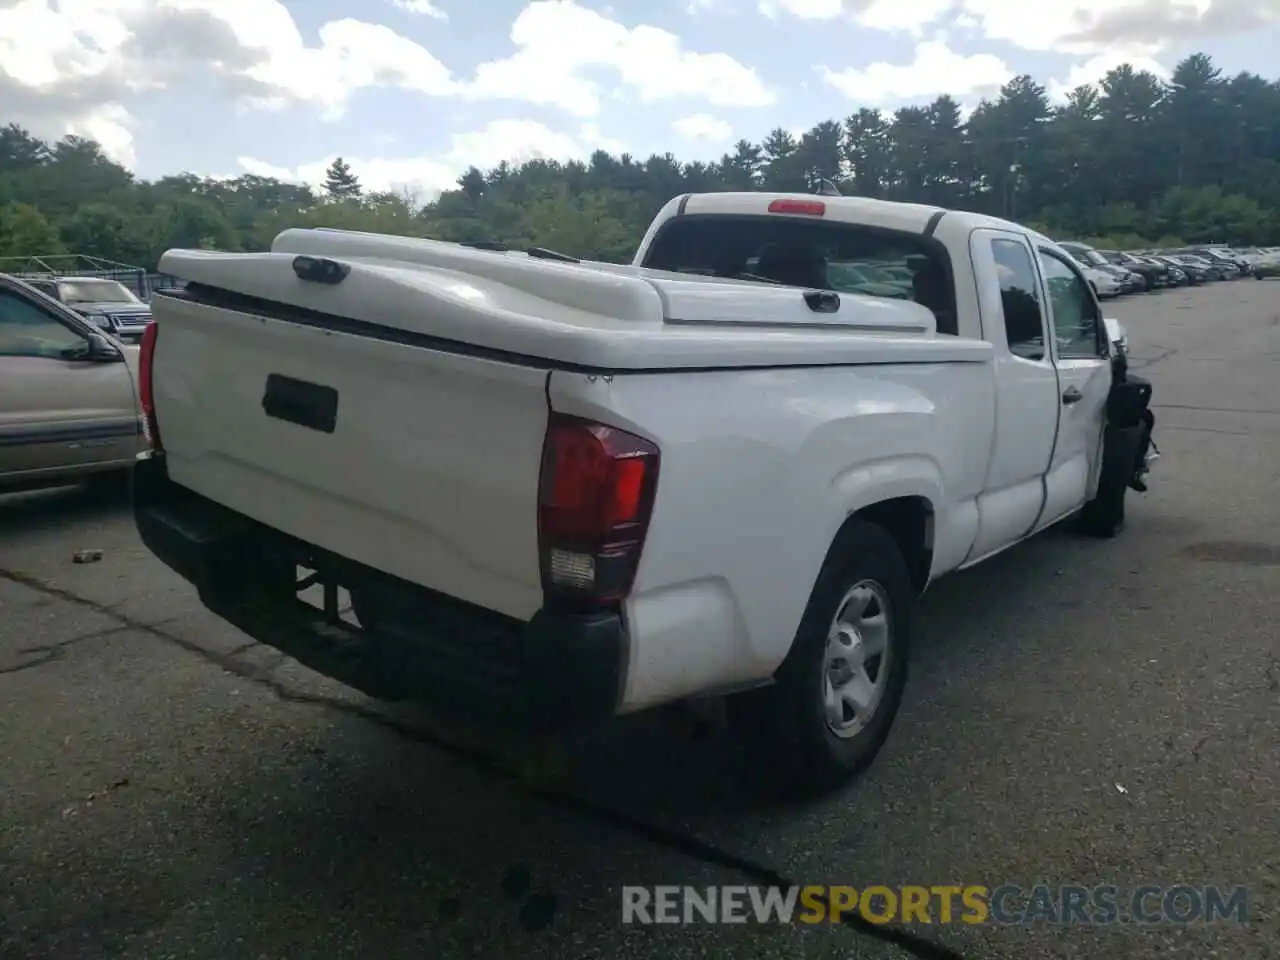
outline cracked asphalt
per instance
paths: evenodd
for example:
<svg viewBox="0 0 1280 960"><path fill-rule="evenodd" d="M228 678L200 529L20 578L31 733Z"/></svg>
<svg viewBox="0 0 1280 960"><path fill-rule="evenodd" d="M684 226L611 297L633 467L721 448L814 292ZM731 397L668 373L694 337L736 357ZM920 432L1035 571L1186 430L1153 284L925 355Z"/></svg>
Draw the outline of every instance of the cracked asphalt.
<svg viewBox="0 0 1280 960"><path fill-rule="evenodd" d="M788 807L760 799L745 786L750 765L715 722L696 724L676 714L644 715L553 751L371 702L266 650L204 612L189 589L141 549L124 503L94 502L75 489L0 499L0 958L248 959L466 957L1192 958L1280 956L1280 653L1274 616L1280 584L1280 282L1240 282L1127 299L1106 308L1129 326L1138 368L1154 382L1161 459L1150 494L1130 499L1129 526L1117 542L1099 543L1054 530L978 568L937 583L923 600L912 676L902 714L879 761L857 784L823 802ZM622 884L770 883L1247 885L1248 923L1115 929L938 925L930 927L622 926ZM72 564L81 548L104 550L98 563Z"/></svg>

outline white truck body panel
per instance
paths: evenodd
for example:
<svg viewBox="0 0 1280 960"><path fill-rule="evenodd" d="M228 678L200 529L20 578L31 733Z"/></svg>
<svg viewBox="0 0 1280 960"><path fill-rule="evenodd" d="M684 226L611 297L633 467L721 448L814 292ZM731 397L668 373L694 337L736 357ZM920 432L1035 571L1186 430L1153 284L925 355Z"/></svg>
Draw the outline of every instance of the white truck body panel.
<svg viewBox="0 0 1280 960"><path fill-rule="evenodd" d="M169 251L160 269L194 283L315 314L268 317L243 304L234 310L157 296L156 406L173 480L254 519L374 568L489 609L527 620L541 604L536 514L540 452L549 411L597 420L649 439L662 451L658 494L635 585L625 604L629 659L621 711L768 678L785 656L832 539L851 513L885 500L917 497L930 508L930 578L979 561L1078 510L1097 486L1108 358L1063 359L1051 334L1040 362L1014 356L1005 341L1000 288L989 247L992 237L1012 238L1028 250L1059 249L1039 234L994 218L870 200L828 200L830 218L935 237L954 263L959 336L938 334L933 312L913 302L842 293L836 313L813 312L799 290L644 269L644 254L667 220L697 213L760 215L774 195L716 194L673 200L656 216L631 266L561 263L434 242L337 231L286 230L267 255ZM310 431L261 415L262 385L271 372L332 386L343 406L333 434ZM351 271L339 285L299 281L290 264L298 254L341 260ZM1052 324L1053 300L1040 277L1036 292ZM1073 385L1083 399L1066 407L1061 393Z"/></svg>
<svg viewBox="0 0 1280 960"><path fill-rule="evenodd" d="M393 575L526 619L541 603L536 524L537 480L546 419L546 371L255 318L158 297L160 336L154 383L172 480L270 526ZM342 404L334 434L324 434L262 415L263 384L272 372L327 385L339 391Z"/></svg>
<svg viewBox="0 0 1280 960"><path fill-rule="evenodd" d="M631 645L625 706L634 709L711 686L744 682L771 672L785 654L833 535L850 513L884 499L918 495L937 505L934 569L953 569L962 562L979 528L977 501L987 472L995 408L994 382L988 364L925 364L621 376L608 383L567 372L552 375L550 394L553 409L610 422L653 438L663 452L661 488L627 617L642 642ZM692 417L690 411L715 409L715 416Z"/></svg>

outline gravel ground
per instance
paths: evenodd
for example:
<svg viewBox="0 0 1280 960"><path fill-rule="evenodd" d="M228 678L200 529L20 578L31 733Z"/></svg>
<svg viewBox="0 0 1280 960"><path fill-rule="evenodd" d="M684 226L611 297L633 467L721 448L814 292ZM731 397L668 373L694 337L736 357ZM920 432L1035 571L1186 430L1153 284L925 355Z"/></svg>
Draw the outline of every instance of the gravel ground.
<svg viewBox="0 0 1280 960"><path fill-rule="evenodd" d="M1131 499L1129 526L1119 541L1100 544L1057 530L933 587L923 602L914 671L901 717L877 765L838 798L788 808L756 799L743 785L743 761L714 722L708 730L666 714L634 718L602 736L564 746L555 790L521 767L522 745L380 706L272 654L205 613L190 590L141 549L124 504L95 503L76 490L0 499L0 836L0 956L7 958L190 958L613 957L1241 957L1280 957L1279 652L1272 618L1280 580L1280 391L1280 283L1243 281L1198 290L1133 297L1107 307L1130 328L1137 365L1155 382L1161 459L1151 494ZM920 926L895 945L892 929L621 925L621 885L759 883L779 876L794 883L1155 884L1248 885L1249 923L1111 930L1074 927ZM101 563L71 564L79 548L102 548Z"/></svg>

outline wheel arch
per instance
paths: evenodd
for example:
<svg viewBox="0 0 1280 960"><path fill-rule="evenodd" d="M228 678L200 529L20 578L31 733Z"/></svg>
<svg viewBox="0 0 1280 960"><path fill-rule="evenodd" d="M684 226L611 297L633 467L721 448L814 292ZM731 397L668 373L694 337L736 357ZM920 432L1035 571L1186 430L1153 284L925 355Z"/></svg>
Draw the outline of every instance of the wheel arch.
<svg viewBox="0 0 1280 960"><path fill-rule="evenodd" d="M929 582L933 562L936 516L934 502L925 495L912 494L882 499L861 507L850 514L835 534L824 561L844 551L856 548L853 535L859 522L873 523L887 532L898 547L910 573L913 590L917 596L923 593Z"/></svg>

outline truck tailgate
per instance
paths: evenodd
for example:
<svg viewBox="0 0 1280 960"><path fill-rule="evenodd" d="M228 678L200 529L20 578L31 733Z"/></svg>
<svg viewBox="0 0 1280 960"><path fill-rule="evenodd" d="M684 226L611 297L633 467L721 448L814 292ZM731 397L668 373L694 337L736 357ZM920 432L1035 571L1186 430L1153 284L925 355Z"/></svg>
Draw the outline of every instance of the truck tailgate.
<svg viewBox="0 0 1280 960"><path fill-rule="evenodd" d="M157 329L153 387L158 425L172 480L265 524L344 557L469 602L526 620L542 605L536 531L538 475L547 417L546 370L306 325L174 297L155 298Z"/></svg>

